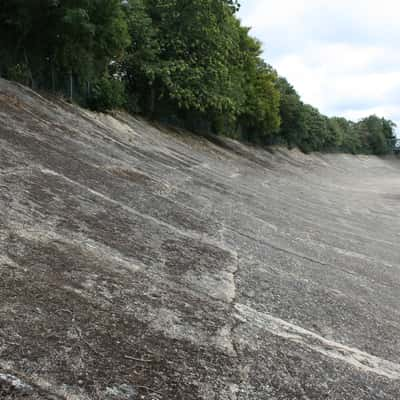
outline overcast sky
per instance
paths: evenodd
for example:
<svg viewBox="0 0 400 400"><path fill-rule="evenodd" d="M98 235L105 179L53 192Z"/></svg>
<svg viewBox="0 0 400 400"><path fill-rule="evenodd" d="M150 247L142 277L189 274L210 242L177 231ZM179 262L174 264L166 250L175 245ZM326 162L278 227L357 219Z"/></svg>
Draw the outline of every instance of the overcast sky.
<svg viewBox="0 0 400 400"><path fill-rule="evenodd" d="M400 2L391 0L334 0L241 0L240 16L244 25L253 27L251 34L261 40L263 44L265 60L273 66L294 85L304 101L318 107L320 111L330 116L336 115L355 120L372 113L391 119L400 126Z"/></svg>

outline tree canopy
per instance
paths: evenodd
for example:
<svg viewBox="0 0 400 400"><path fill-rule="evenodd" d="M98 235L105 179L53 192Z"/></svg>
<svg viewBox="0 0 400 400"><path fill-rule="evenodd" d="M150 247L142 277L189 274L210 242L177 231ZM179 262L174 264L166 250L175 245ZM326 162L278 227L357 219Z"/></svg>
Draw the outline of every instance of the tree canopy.
<svg viewBox="0 0 400 400"><path fill-rule="evenodd" d="M131 111L189 128L195 131L227 135L262 145L273 144L285 144L290 147L296 146L305 151L334 151L382 154L389 153L395 127L394 122L372 115L355 123L339 117L327 118L314 107L303 103L300 96L289 82L263 60L261 43L249 34L249 28L243 27L236 13L241 5L235 0L8 0L0 3L0 75L21 82L34 88L59 92L84 105L100 111L122 106Z"/></svg>

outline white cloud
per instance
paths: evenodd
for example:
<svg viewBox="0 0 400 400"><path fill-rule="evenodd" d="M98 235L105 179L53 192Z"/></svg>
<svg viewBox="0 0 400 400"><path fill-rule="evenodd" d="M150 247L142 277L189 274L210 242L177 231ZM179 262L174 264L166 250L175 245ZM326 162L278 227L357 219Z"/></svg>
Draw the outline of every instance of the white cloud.
<svg viewBox="0 0 400 400"><path fill-rule="evenodd" d="M293 84L305 101L319 108L328 115L340 115L355 119L372 113L389 118L400 124L400 3L392 0L379 0L352 1L338 0L334 2L326 0L282 0L278 2L271 0L243 0L240 15L244 24L252 27L252 34L258 37L264 44L264 58Z"/></svg>

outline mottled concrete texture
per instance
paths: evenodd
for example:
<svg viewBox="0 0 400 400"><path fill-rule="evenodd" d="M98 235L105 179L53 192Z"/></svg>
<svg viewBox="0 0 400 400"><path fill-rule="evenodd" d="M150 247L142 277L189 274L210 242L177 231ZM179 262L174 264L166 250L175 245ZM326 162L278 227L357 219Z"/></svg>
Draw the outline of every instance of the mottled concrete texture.
<svg viewBox="0 0 400 400"><path fill-rule="evenodd" d="M137 399L272 400L315 399L400 399L400 159L344 155L304 155L297 151L255 149L226 139L209 141L172 130L162 129L126 115L100 116L56 100L51 101L9 82L0 81L0 399L79 399L120 400Z"/></svg>

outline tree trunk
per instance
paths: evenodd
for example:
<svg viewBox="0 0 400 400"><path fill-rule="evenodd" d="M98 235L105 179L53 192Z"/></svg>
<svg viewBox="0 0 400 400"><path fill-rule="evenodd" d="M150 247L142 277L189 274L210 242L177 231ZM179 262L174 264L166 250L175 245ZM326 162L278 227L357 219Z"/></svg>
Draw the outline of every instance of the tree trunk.
<svg viewBox="0 0 400 400"><path fill-rule="evenodd" d="M149 106L149 117L152 119L154 116L155 106L155 102L156 92L154 87L153 84L150 88Z"/></svg>
<svg viewBox="0 0 400 400"><path fill-rule="evenodd" d="M30 85L31 89L35 90L34 80L32 72L26 50L24 47L24 57L26 66L28 69L29 73Z"/></svg>
<svg viewBox="0 0 400 400"><path fill-rule="evenodd" d="M69 93L70 95L70 101L72 104L73 100L73 73L71 69L69 77L70 83Z"/></svg>
<svg viewBox="0 0 400 400"><path fill-rule="evenodd" d="M52 64L51 68L51 72L52 88L52 92L55 93L56 89L55 78L55 74L54 65Z"/></svg>

